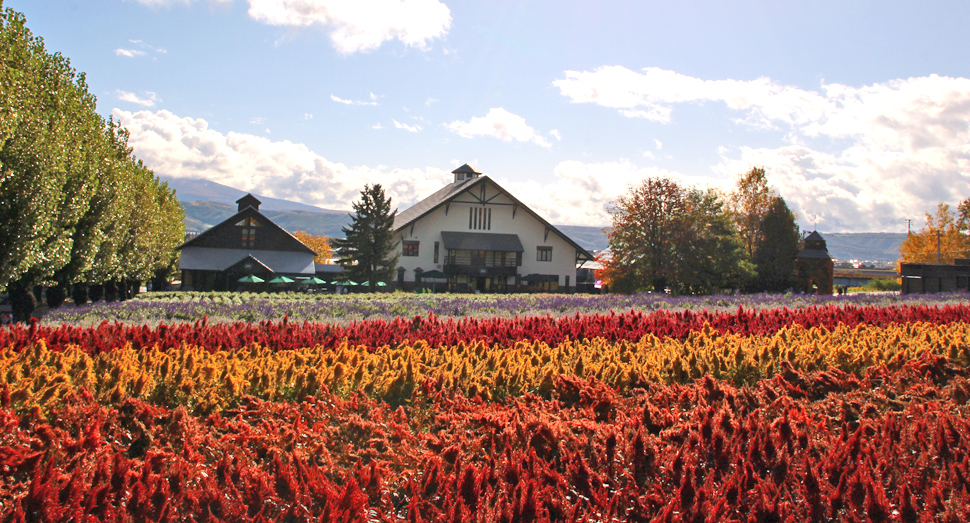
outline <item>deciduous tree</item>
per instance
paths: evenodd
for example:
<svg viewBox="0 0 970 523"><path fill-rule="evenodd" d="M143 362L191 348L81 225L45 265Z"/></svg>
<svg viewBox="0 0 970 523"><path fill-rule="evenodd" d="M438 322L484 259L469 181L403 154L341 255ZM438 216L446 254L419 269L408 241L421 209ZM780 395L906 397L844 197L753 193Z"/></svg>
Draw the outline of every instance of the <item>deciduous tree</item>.
<svg viewBox="0 0 970 523"><path fill-rule="evenodd" d="M668 178L648 178L619 197L610 210L613 220L609 241L612 256L605 265L603 276L612 289L618 292L661 291L670 290L683 293L704 293L738 285L752 274L751 267L721 197L716 192L685 188Z"/></svg>
<svg viewBox="0 0 970 523"><path fill-rule="evenodd" d="M948 204L940 203L935 214L926 213L924 226L919 232L910 233L900 246L900 261L916 263L938 263L937 254L939 247L939 263L953 263L955 258L970 258L970 236L966 235L967 219L964 215L964 211L970 211L970 203L965 200L959 207L960 215L953 213Z"/></svg>
<svg viewBox="0 0 970 523"><path fill-rule="evenodd" d="M755 167L738 177L736 189L731 194L729 200L729 206L731 214L746 251L750 257L753 257L761 234L761 223L776 195L773 190L769 187L765 170L759 167Z"/></svg>
<svg viewBox="0 0 970 523"><path fill-rule="evenodd" d="M351 215L351 225L341 228L346 238L333 240L339 256L338 262L351 279L368 282L370 290L374 291L380 281L388 281L392 278L398 259L398 254L392 254L397 246L393 232L393 224L397 211L391 209L391 198L386 197L383 189L380 184L366 185L359 200L353 203L355 214Z"/></svg>
<svg viewBox="0 0 970 523"><path fill-rule="evenodd" d="M321 264L329 263L333 256L329 239L323 235L315 235L303 230L296 230L292 235L316 252L314 263Z"/></svg>

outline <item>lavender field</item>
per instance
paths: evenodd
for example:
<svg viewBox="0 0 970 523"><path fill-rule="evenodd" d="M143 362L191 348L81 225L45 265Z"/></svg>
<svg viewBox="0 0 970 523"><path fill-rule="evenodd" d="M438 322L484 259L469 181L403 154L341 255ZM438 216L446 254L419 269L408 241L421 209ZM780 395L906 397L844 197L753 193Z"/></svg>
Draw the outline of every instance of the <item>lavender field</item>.
<svg viewBox="0 0 970 523"><path fill-rule="evenodd" d="M520 294L502 295L424 294L395 293L391 294L320 295L296 294L168 292L144 294L124 302L90 304L77 307L69 305L50 311L43 319L44 323L89 325L107 321L150 324L190 321L205 317L214 322L256 322L287 317L294 321L342 323L365 319L422 316L432 313L440 317L505 317L547 315L555 316L629 310L649 311L661 309L727 311L742 307L751 309L796 308L827 304L886 305L905 303L939 303L968 301L970 294L912 295L904 296L894 293L855 294L846 296L826 296L759 294L728 296L673 296L661 294L609 295Z"/></svg>

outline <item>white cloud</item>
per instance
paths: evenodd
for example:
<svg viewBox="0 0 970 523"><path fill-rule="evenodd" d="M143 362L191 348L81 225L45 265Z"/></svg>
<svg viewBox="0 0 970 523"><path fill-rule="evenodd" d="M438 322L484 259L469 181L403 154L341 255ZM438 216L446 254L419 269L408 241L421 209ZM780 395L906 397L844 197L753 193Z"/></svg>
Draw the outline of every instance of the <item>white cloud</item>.
<svg viewBox="0 0 970 523"><path fill-rule="evenodd" d="M377 129L383 129L383 127L380 122L379 122L375 124L370 128Z"/></svg>
<svg viewBox="0 0 970 523"><path fill-rule="evenodd" d="M266 119L265 117L255 117L250 120L251 125L252 124L258 125L263 123Z"/></svg>
<svg viewBox="0 0 970 523"><path fill-rule="evenodd" d="M146 55L146 52L140 50L136 50L122 49L120 48L115 50L115 54L118 56L133 57L142 56Z"/></svg>
<svg viewBox="0 0 970 523"><path fill-rule="evenodd" d="M648 177L667 177L686 186L699 187L722 187L723 181L714 177L694 177L656 167L640 167L625 159L613 162L587 163L576 161L562 161L554 169L556 180L550 183L501 179L500 174L495 176L499 183L551 223L571 225L607 225L612 222L606 209L631 186Z"/></svg>
<svg viewBox="0 0 970 523"><path fill-rule="evenodd" d="M144 99L134 93L121 90L117 90L118 99L123 101L140 105L147 107L151 107L155 106L156 101L160 101L157 97L156 93L148 91L144 92L146 96Z"/></svg>
<svg viewBox="0 0 970 523"><path fill-rule="evenodd" d="M655 155L650 151L645 151L641 154L646 158L651 159L656 159Z"/></svg>
<svg viewBox="0 0 970 523"><path fill-rule="evenodd" d="M274 141L265 137L233 132L224 134L208 128L206 120L179 117L167 111L149 111L131 112L115 109L112 114L130 133L129 143L135 154L160 176L178 178L204 178L248 191L332 209L349 209L365 183L380 183L393 199L393 205L402 210L439 189L452 179L448 172L437 168L385 170L366 166L348 166L330 161L301 144L288 141Z"/></svg>
<svg viewBox="0 0 970 523"><path fill-rule="evenodd" d="M304 120L311 120L313 119L313 115L310 113L305 113L304 116Z"/></svg>
<svg viewBox="0 0 970 523"><path fill-rule="evenodd" d="M392 120L396 128L400 129L404 129L410 132L418 132L422 129L421 126L415 125L417 126L412 126L399 122L396 120Z"/></svg>
<svg viewBox="0 0 970 523"><path fill-rule="evenodd" d="M662 150L663 146L662 142L658 139L654 139L654 141L657 151Z"/></svg>
<svg viewBox="0 0 970 523"><path fill-rule="evenodd" d="M349 105L370 105L374 106L378 105L376 101L377 97L372 93L370 94L371 102L349 100L340 98L332 94L330 96L333 101L344 104Z"/></svg>
<svg viewBox="0 0 970 523"><path fill-rule="evenodd" d="M327 27L334 46L339 52L347 54L375 49L385 41L396 39L408 46L426 49L430 41L446 35L451 23L450 9L438 0L249 0L249 17L271 25L304 27L317 25Z"/></svg>
<svg viewBox="0 0 970 523"><path fill-rule="evenodd" d="M485 117L473 117L469 122L455 121L450 124L445 124L446 128L468 139L477 136L490 136L506 141L516 140L522 142L532 142L544 147L550 147L551 143L532 128L526 124L524 118L509 112L503 108L491 108Z"/></svg>
<svg viewBox="0 0 970 523"><path fill-rule="evenodd" d="M549 130L549 134L554 137L557 141L561 141L562 139L561 133L557 130L555 129L550 131Z"/></svg>
<svg viewBox="0 0 970 523"><path fill-rule="evenodd" d="M430 106L431 104L439 101L438 99L432 98L428 98L425 103L426 106Z"/></svg>
<svg viewBox="0 0 970 523"><path fill-rule="evenodd" d="M783 130L787 135L777 147L725 147L715 171L730 178L755 166L764 166L770 180L805 224L817 223L822 231L902 231L903 218L920 216L935 209L939 202L955 204L970 194L970 79L932 76L893 80L859 87L822 83L817 91L781 85L765 77L749 81L727 80L703 80L650 67L640 73L612 65L589 72L566 71L566 78L554 82L572 102L590 102L617 109L628 117L642 116L667 124L676 103L722 102L739 116L733 120L742 125Z"/></svg>

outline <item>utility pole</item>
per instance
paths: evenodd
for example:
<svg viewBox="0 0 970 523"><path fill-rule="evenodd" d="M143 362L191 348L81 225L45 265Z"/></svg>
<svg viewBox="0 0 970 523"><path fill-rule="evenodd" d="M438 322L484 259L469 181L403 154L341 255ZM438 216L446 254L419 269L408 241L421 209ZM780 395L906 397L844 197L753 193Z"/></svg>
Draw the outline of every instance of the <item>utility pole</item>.
<svg viewBox="0 0 970 523"><path fill-rule="evenodd" d="M936 263L941 265L941 241L942 231L937 230L939 231L936 232L937 236L937 259Z"/></svg>
<svg viewBox="0 0 970 523"><path fill-rule="evenodd" d="M911 232L911 224L913 220L908 218L904 220L908 221L907 222L907 234L909 235L913 234Z"/></svg>

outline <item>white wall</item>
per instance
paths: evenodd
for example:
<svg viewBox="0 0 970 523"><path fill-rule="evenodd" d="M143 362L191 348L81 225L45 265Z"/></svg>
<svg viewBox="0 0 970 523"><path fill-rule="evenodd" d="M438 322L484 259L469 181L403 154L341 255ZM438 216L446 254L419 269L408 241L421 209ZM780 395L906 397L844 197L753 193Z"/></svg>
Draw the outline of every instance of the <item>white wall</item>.
<svg viewBox="0 0 970 523"><path fill-rule="evenodd" d="M398 232L398 240L419 240L419 257L400 256L398 265L405 268L405 282L412 282L416 279L414 269L420 267L423 271L442 270L447 252L441 237L441 231L517 234L523 246L522 266L516 268L520 276L531 274L559 275L559 286L566 286L565 277L569 275L569 286L576 286L576 249L552 230L546 235L546 227L521 206L513 213L512 201L486 180L486 200L498 194L487 205L452 202L447 210L444 205L413 223L413 230L410 224ZM491 229L469 229L469 210L470 206L491 208ZM552 246L552 262L537 262L537 246ZM439 241L439 257L437 265L433 260L434 244ZM466 192L459 195L455 200L474 201L473 197ZM480 197L479 188L474 187L473 192ZM399 253L402 249L403 242L398 248Z"/></svg>

